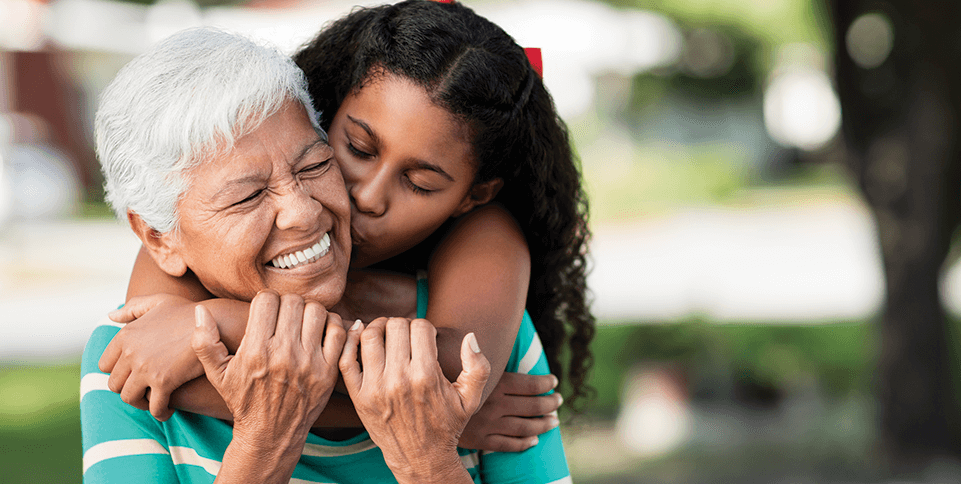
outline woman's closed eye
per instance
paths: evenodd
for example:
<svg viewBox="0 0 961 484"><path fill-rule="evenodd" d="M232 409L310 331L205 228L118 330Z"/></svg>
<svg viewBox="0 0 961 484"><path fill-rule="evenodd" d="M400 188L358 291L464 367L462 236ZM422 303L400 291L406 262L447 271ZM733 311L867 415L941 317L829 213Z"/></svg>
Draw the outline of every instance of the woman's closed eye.
<svg viewBox="0 0 961 484"><path fill-rule="evenodd" d="M312 176L316 176L322 174L327 171L331 164L332 158L329 158L325 160L317 163L311 164L300 170L298 174Z"/></svg>
<svg viewBox="0 0 961 484"><path fill-rule="evenodd" d="M251 202L257 199L264 191L264 189L257 189L251 193L244 199L232 204L232 206L238 206L246 204Z"/></svg>

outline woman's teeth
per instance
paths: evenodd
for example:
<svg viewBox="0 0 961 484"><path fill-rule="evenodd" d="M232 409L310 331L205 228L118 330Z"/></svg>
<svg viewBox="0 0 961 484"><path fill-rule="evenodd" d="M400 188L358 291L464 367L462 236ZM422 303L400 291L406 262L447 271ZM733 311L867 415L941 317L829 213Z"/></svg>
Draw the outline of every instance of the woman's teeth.
<svg viewBox="0 0 961 484"><path fill-rule="evenodd" d="M275 268L290 269L304 265L317 260L328 252L330 245L330 237L326 232L319 242L304 250L285 255L279 256L270 262Z"/></svg>

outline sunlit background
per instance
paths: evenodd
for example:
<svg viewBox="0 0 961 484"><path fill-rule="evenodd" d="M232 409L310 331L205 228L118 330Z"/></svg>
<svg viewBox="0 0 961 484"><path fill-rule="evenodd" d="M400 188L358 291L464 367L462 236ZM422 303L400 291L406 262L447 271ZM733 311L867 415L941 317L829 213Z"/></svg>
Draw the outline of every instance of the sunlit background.
<svg viewBox="0 0 961 484"><path fill-rule="evenodd" d="M574 482L874 482L875 400L871 392L878 334L874 322L884 302L885 285L875 220L845 164L833 57L839 48L864 70L884 64L898 35L883 8L859 17L835 42L825 5L817 0L465 0L466 4L505 28L523 46L542 48L545 81L572 133L591 203L594 311L599 320L593 384L599 393L583 415L565 425L567 446ZM347 12L356 2L278 0L224 1L0 0L0 465L3 482L79 482L78 360L85 338L106 312L121 302L138 241L125 225L114 220L102 200L102 184L92 147L92 119L99 93L120 67L152 43L182 28L211 24L273 42L291 53L328 21ZM945 305L961 311L961 271L951 268L942 279Z"/></svg>

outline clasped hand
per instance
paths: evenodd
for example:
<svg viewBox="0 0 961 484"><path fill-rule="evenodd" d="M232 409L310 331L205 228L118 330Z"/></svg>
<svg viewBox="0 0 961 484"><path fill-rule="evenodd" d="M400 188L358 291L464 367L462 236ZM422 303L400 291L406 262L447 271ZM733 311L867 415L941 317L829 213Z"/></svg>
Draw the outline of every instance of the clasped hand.
<svg viewBox="0 0 961 484"><path fill-rule="evenodd" d="M196 327L192 340L192 347L204 368L207 378L224 399L234 418L235 435L249 432L266 442L286 442L300 439L301 444L311 426L325 407L339 376L338 363L346 337L341 318L314 301L307 301L296 295L282 295L268 290L260 292L252 301L246 332L235 355L230 355L221 340L217 326L207 309L198 305L196 311Z"/></svg>
<svg viewBox="0 0 961 484"><path fill-rule="evenodd" d="M439 364L436 342L437 331L432 324L423 319L391 318L378 318L365 327L358 321L349 331L340 362L340 370L354 406L372 439L382 451L389 467L400 481L429 482L436 478L443 482L449 477L464 471L456 452L457 441L467 422L480 406L484 387L490 375L490 364L481 352L473 333L466 335L461 346L462 372L454 383L447 381ZM358 361L358 344L363 367Z"/></svg>

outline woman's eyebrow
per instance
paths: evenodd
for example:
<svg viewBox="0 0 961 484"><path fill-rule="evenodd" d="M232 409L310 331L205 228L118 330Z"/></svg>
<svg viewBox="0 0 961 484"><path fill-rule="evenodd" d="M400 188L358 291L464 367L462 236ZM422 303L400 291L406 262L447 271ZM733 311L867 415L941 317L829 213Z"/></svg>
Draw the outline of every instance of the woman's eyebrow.
<svg viewBox="0 0 961 484"><path fill-rule="evenodd" d="M257 174L253 175L249 175L226 181L225 184L210 197L211 201L215 202L234 191L238 190L245 185L253 185L262 184L264 179L262 175Z"/></svg>
<svg viewBox="0 0 961 484"><path fill-rule="evenodd" d="M321 144L326 145L326 144L322 138L318 136L314 141L304 146L300 153L293 159L294 164L298 163L308 155L317 145Z"/></svg>

